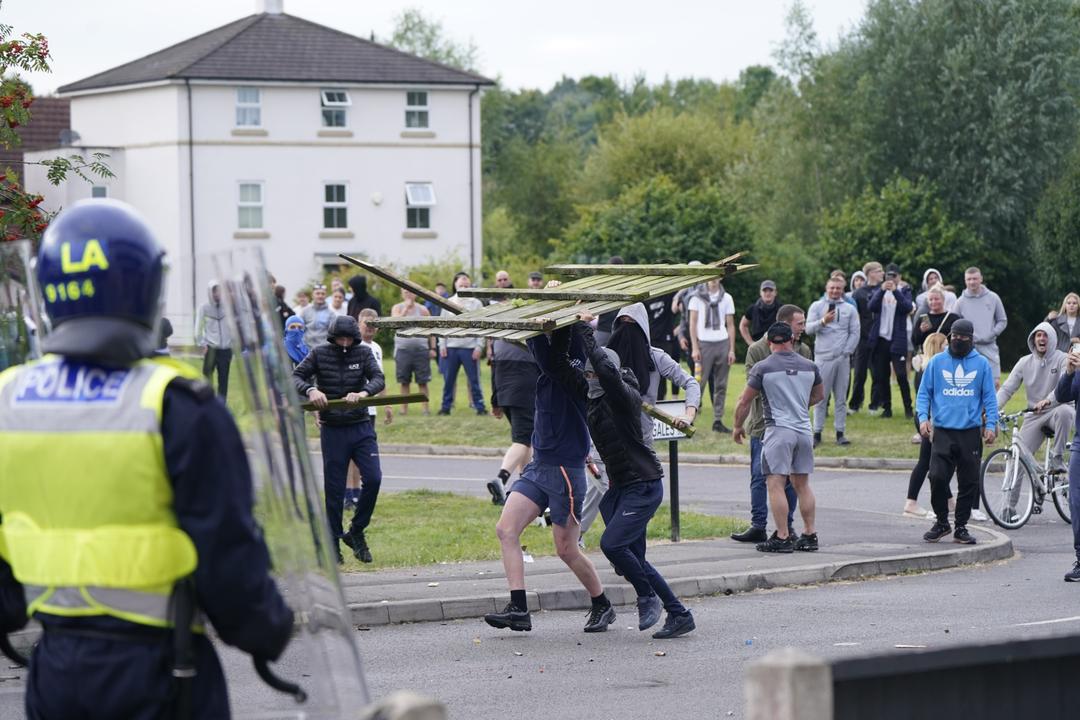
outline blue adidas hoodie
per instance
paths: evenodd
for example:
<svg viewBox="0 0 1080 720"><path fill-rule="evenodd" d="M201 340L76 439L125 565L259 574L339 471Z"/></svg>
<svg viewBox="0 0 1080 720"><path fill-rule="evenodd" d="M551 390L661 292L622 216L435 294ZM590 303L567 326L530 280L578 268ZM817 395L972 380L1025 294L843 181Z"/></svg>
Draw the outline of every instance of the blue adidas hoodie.
<svg viewBox="0 0 1080 720"><path fill-rule="evenodd" d="M589 449L589 434L586 419L586 399L572 393L559 384L553 375L552 352L564 352L568 341L571 363L583 368L586 357L584 343L569 327L555 331L551 340L542 334L526 341L541 371L536 386L536 399L532 440L534 458L539 464L583 468Z"/></svg>
<svg viewBox="0 0 1080 720"><path fill-rule="evenodd" d="M992 371L988 360L973 349L965 358L956 358L948 350L938 353L927 364L919 387L916 404L916 412L920 423L932 418L934 426L949 429L968 429L981 427L985 409L987 428L998 430L998 408Z"/></svg>

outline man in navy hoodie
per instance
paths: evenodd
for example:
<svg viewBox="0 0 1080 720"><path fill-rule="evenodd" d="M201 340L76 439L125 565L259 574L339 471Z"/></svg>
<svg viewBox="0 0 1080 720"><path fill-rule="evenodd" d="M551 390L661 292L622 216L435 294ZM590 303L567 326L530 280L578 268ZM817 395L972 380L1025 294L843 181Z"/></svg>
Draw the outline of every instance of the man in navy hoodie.
<svg viewBox="0 0 1080 720"><path fill-rule="evenodd" d="M485 615L485 622L493 627L525 632L532 629L526 598L520 537L524 529L546 508L550 508L555 546L560 559L571 569L590 595L592 606L584 632L603 632L615 620L615 612L606 596L594 565L578 546L582 505L587 489L585 462L589 449L589 437L586 419L586 398L577 393L577 388L562 384L556 371L555 356L569 354L572 367L584 369L586 355L583 341L568 327L555 331L550 337L542 335L528 339L527 344L540 370L536 386L534 425L532 437L533 458L510 489L495 530L501 545L502 559L510 591L510 601L503 611Z"/></svg>
<svg viewBox="0 0 1080 720"><path fill-rule="evenodd" d="M988 360L973 349L974 328L971 321L962 319L954 323L950 332L948 350L934 356L926 366L917 394L917 410L921 434L932 439L929 474L932 504L937 520L923 538L928 542L936 542L951 532L948 520L949 483L955 471L957 478L958 489L955 512L956 527L953 537L956 543L972 544L976 542L966 528L978 490L983 443L993 444L998 430L998 409L992 369Z"/></svg>

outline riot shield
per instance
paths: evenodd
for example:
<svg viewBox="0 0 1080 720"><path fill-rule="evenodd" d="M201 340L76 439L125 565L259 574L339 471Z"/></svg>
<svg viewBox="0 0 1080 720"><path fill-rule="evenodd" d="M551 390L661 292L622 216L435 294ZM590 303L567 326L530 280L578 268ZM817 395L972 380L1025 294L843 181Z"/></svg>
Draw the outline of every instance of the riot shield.
<svg viewBox="0 0 1080 720"><path fill-rule="evenodd" d="M245 441L254 482L256 518L263 528L275 579L298 618L297 632L276 667L276 673L300 685L307 698L298 703L281 694L272 709L233 706L237 717L354 718L369 702L353 626L343 596L323 504L309 454L303 414L291 377L293 365L286 353L280 321L272 312L272 294L260 248L219 253L211 257L232 333L234 355L231 406Z"/></svg>
<svg viewBox="0 0 1080 720"><path fill-rule="evenodd" d="M47 330L43 320L42 296L39 292L33 266L31 245L28 240L0 242L0 371L40 356L40 341Z"/></svg>

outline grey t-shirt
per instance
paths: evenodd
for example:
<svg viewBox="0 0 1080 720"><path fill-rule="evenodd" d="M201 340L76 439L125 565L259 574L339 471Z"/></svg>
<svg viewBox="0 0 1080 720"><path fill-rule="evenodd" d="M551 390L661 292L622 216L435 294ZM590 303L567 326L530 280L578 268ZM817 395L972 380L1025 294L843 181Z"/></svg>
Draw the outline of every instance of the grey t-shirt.
<svg viewBox="0 0 1080 720"><path fill-rule="evenodd" d="M748 386L761 393L766 427L772 426L788 428L808 435L812 434L809 410L809 401L813 387L822 382L817 365L792 351L774 353L757 363L751 368L747 381Z"/></svg>

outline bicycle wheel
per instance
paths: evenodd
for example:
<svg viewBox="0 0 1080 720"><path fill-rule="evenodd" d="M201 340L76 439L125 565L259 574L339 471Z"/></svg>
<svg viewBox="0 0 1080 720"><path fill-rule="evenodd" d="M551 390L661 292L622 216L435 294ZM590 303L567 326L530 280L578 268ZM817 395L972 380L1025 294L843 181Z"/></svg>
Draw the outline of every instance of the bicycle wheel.
<svg viewBox="0 0 1080 720"><path fill-rule="evenodd" d="M1054 485L1051 490L1055 507L1062 518L1066 523L1071 524L1071 514L1068 491L1069 481L1068 473L1053 476ZM1070 455L1068 448L1065 453L1064 460L1067 468L1069 467Z"/></svg>
<svg viewBox="0 0 1080 720"><path fill-rule="evenodd" d="M1001 448L988 455L982 466L980 476L980 492L984 508L987 513L996 524L1005 529L1016 529L1022 527L1031 516L1034 502L1034 480L1028 467L1015 456L1010 448Z"/></svg>

